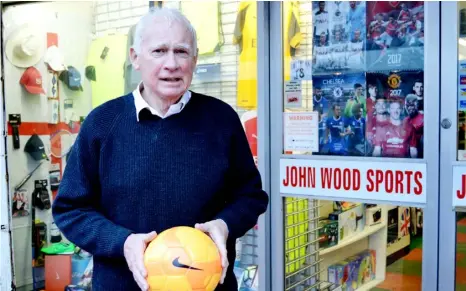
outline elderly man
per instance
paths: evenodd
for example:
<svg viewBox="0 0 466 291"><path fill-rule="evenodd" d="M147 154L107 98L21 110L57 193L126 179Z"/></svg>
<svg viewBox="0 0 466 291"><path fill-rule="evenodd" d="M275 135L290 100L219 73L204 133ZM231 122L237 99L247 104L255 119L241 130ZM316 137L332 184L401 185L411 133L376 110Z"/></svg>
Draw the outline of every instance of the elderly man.
<svg viewBox="0 0 466 291"><path fill-rule="evenodd" d="M53 206L53 213L56 223L68 239L94 256L93 291L148 290L147 273L143 263L143 254L148 243L164 230L181 225L195 227L209 234L217 245L222 258L223 275L217 290L238 290L233 270L235 254L235 241L255 225L259 216L266 211L269 199L261 186L261 178L256 168L239 116L229 105L215 98L189 91L197 59L196 32L187 19L177 11L163 8L153 10L142 18L136 27L134 44L129 53L135 69L140 71L143 80L131 94L116 98L92 110L84 122L69 157L59 191Z"/></svg>

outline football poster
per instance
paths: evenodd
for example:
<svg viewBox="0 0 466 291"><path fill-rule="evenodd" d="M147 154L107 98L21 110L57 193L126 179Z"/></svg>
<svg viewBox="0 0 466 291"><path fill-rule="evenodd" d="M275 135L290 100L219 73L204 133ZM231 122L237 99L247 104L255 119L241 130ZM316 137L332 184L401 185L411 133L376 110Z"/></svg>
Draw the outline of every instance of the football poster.
<svg viewBox="0 0 466 291"><path fill-rule="evenodd" d="M312 1L313 9L312 13L313 25L313 73L361 71L365 69L365 52L364 54L366 27L366 4L362 1Z"/></svg>
<svg viewBox="0 0 466 291"><path fill-rule="evenodd" d="M367 16L366 23L367 27L366 52L366 64L367 70L390 70L423 69L424 63L424 1L369 1L367 4Z"/></svg>
<svg viewBox="0 0 466 291"><path fill-rule="evenodd" d="M367 112L367 123L366 138L368 146L368 155L378 157L419 158L423 158L423 129L424 125L423 96L423 71L391 71L368 73L366 74L367 86L366 100Z"/></svg>
<svg viewBox="0 0 466 291"><path fill-rule="evenodd" d="M365 118L366 114L366 94L365 73L352 73L354 74L334 75L317 75L313 76L313 110L319 113L319 154L327 155L364 156L366 152L365 132L366 124Z"/></svg>

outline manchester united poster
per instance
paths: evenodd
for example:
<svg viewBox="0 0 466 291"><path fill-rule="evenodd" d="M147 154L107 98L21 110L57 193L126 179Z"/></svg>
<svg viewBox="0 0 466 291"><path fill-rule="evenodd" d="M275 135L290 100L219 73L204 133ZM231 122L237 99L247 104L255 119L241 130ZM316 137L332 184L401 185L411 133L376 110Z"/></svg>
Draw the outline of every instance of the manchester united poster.
<svg viewBox="0 0 466 291"><path fill-rule="evenodd" d="M368 155L376 157L423 158L423 133L424 122L423 99L423 71L393 71L366 73L367 87L367 97L366 101L367 109L367 124L366 137L368 145Z"/></svg>

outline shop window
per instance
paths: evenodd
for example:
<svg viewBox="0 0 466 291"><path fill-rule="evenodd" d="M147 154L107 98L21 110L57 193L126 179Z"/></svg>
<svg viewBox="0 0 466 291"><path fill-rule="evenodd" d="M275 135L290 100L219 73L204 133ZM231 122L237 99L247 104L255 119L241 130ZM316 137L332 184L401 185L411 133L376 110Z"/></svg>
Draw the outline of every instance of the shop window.
<svg viewBox="0 0 466 291"><path fill-rule="evenodd" d="M282 3L283 59L284 86L283 98L283 152L281 168L281 192L322 197L339 197L338 201L283 195L284 227L284 273L285 290L422 290L422 269L423 209L404 206L400 203L385 204L362 203L371 197L371 193L387 193L411 191L402 180L414 178L390 171L371 172L380 166L384 170L383 158L424 159L424 111L424 1L379 2L375 1L287 1ZM327 156L325 159L287 159L287 155ZM356 163L370 157L381 159L369 166L365 163ZM373 175L378 175L379 182L375 182Z"/></svg>
<svg viewBox="0 0 466 291"><path fill-rule="evenodd" d="M289 1L283 5L284 57L284 153L323 155L405 158L423 159L424 89L424 6L422 1L380 3L375 1L355 1L341 2L327 1L299 2ZM306 125L308 131L295 131L300 122Z"/></svg>
<svg viewBox="0 0 466 291"><path fill-rule="evenodd" d="M243 124L251 150L257 166L257 10L256 1L191 2L187 1L144 1L86 2L72 2L26 3L5 6L2 14L4 45L9 48L8 40L32 32L29 44L34 47L33 56L26 61L19 59L12 48L3 58L5 73L5 107L9 123L7 144L10 193L13 232L12 237L15 285L19 291L30 287L63 290L66 285L77 284L89 286L92 273L91 256L84 251L69 259L52 258L46 254L57 251L47 247L58 242L68 242L55 225L49 207L32 207L35 195L42 195L42 203L52 203L57 194L63 172L66 167L67 155L80 130L80 126L90 111L108 101L133 91L141 80L140 72L133 70L128 51L134 40L135 27L139 19L155 4L178 9L186 15L197 31L199 56L190 90L222 99L236 110ZM257 225L237 241L237 255L233 265L240 288L257 288L259 281L258 243L260 231ZM47 160L40 154L34 154L38 147L43 147ZM66 245L60 252L69 251L72 246ZM62 280L54 280L55 271ZM31 253L32 245L35 249L34 258ZM22 182L29 172L30 177ZM55 268L46 268L52 264Z"/></svg>

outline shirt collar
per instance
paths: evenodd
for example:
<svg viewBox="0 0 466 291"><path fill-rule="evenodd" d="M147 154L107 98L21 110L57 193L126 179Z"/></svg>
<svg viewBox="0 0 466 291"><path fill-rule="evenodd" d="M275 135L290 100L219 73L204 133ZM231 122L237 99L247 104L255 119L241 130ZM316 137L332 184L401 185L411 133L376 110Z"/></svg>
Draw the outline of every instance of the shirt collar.
<svg viewBox="0 0 466 291"><path fill-rule="evenodd" d="M142 96L141 92L144 85L141 81L133 92L134 99L136 111L136 117L139 122L139 115L141 111L146 108L152 113L150 114L156 115L162 118L167 118L167 117L181 112L185 107L191 97L191 93L189 90L184 93L180 100L176 103L170 106L167 112L164 116L158 111L150 106Z"/></svg>

